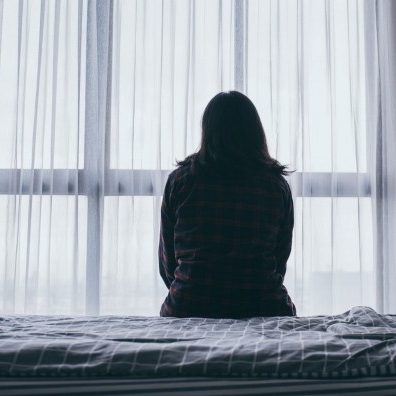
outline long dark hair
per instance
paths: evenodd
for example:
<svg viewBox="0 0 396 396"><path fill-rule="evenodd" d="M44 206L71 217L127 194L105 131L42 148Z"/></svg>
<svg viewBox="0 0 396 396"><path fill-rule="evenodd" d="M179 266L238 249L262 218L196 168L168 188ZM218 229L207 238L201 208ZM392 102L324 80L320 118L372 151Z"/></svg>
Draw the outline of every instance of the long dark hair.
<svg viewBox="0 0 396 396"><path fill-rule="evenodd" d="M231 170L253 170L259 168L270 170L277 174L286 175L290 172L275 159L270 156L263 126L256 108L250 99L242 93L236 91L221 92L213 97L205 108L202 119L202 133L201 146L197 153L190 155L182 161L176 162L180 167L194 161L205 167L205 166Z"/></svg>

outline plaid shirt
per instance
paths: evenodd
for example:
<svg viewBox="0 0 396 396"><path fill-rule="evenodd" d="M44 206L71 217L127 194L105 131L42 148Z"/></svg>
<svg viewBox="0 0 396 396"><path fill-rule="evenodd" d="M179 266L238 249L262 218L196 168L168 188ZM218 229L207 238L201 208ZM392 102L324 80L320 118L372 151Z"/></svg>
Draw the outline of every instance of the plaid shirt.
<svg viewBox="0 0 396 396"><path fill-rule="evenodd" d="M287 260L291 250L293 222L293 202L288 184L284 178L265 171L257 171L246 174L225 174L213 171L198 171L195 165L183 165L169 175L165 188L161 210L161 225L159 245L159 261L160 273L169 291L160 311L160 316L194 317L214 317L235 318L261 316L296 315L295 308L283 284Z"/></svg>

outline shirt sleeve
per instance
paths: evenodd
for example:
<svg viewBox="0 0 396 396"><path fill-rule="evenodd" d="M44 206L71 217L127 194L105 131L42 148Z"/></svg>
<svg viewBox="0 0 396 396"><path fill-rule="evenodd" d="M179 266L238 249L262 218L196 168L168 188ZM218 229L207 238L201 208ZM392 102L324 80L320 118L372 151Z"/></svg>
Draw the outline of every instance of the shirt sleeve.
<svg viewBox="0 0 396 396"><path fill-rule="evenodd" d="M158 255L159 257L159 272L164 282L168 289L174 280L174 272L177 266L174 248L174 234L175 216L174 211L171 206L171 191L172 183L169 177L168 179L165 188L161 208L161 216L160 231Z"/></svg>
<svg viewBox="0 0 396 396"><path fill-rule="evenodd" d="M291 252L293 231L294 223L294 213L293 202L291 192L289 187L287 183L287 189L285 197L285 207L284 216L280 227L277 241L277 245L275 254L277 262L277 272L281 274L284 278L286 271L286 264Z"/></svg>

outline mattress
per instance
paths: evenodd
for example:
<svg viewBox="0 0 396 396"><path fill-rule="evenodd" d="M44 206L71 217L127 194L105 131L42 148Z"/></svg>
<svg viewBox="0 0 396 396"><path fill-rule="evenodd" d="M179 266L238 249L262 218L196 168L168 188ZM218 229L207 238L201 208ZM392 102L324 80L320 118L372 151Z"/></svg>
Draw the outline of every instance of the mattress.
<svg viewBox="0 0 396 396"><path fill-rule="evenodd" d="M367 307L355 307L343 314L332 316L250 318L243 320L223 319L116 316L0 316L0 377L86 377L94 376L102 378L116 376L161 378L166 377L252 377L275 378L345 378L395 375L396 345L396 315L381 315Z"/></svg>
<svg viewBox="0 0 396 396"><path fill-rule="evenodd" d="M291 379L235 378L191 377L153 378L140 379L134 378L90 378L36 378L0 379L0 395L5 396L17 396L28 395L32 396L55 395L131 395L158 396L213 396L217 395L226 396L276 395L298 396L296 395L344 396L353 394L360 396L394 396L396 392L396 377L374 377L347 379Z"/></svg>

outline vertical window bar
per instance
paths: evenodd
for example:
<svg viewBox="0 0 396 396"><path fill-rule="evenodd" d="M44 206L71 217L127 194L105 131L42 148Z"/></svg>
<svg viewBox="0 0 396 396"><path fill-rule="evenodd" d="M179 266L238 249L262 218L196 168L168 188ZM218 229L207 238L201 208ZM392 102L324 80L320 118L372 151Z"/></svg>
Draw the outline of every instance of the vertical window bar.
<svg viewBox="0 0 396 396"><path fill-rule="evenodd" d="M235 89L241 92L245 92L245 37L246 7L247 5L246 0L235 0L234 3L234 83Z"/></svg>
<svg viewBox="0 0 396 396"><path fill-rule="evenodd" d="M105 141L106 137L106 130L109 126L109 107L108 102L111 68L108 63L108 59L111 54L111 19L113 1L101 0L88 0L87 27L87 38L85 112L86 117L84 157L85 161L84 168L85 183L87 187L88 206L87 221L87 246L86 269L86 314L98 314L100 310L100 286L102 231L103 198L104 192L104 177L106 169Z"/></svg>

